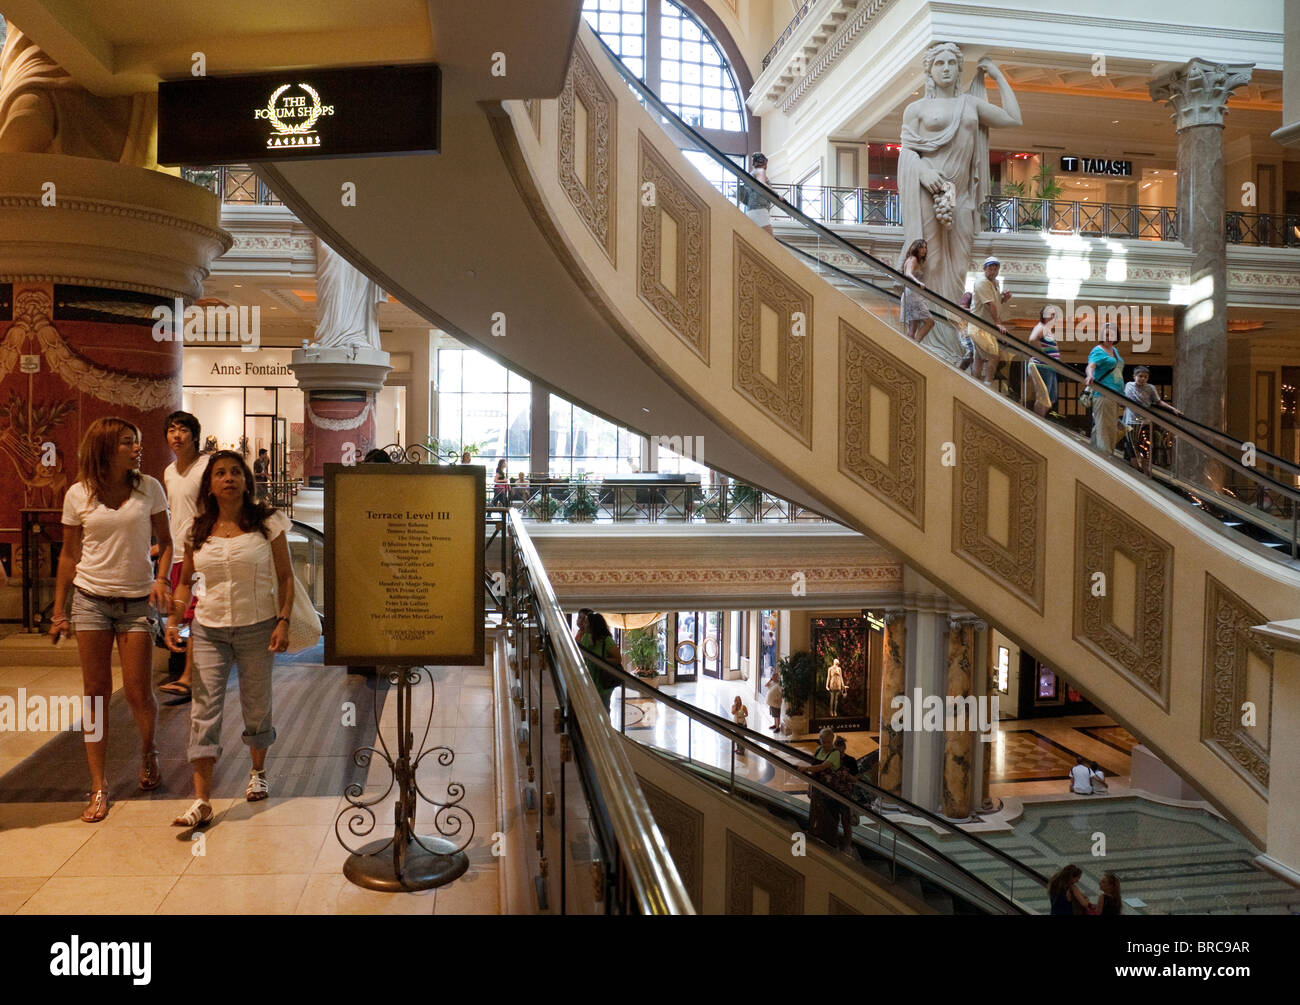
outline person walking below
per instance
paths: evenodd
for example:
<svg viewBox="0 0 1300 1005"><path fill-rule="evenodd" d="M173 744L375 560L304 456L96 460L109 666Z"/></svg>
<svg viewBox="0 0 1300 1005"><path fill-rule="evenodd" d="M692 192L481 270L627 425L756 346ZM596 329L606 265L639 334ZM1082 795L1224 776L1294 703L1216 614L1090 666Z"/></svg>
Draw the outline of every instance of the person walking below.
<svg viewBox="0 0 1300 1005"><path fill-rule="evenodd" d="M1115 328L1109 323L1103 326L1098 344L1089 353L1084 390L1090 390L1094 382L1121 395L1125 392L1122 377L1124 362L1116 345ZM1119 402L1095 392L1092 396L1093 425L1092 442L1095 449L1107 456L1113 453L1118 434L1119 412Z"/></svg>
<svg viewBox="0 0 1300 1005"><path fill-rule="evenodd" d="M783 698L778 672L774 667L766 685L765 699L773 724L768 728L774 732L779 732L781 723L781 709Z"/></svg>
<svg viewBox="0 0 1300 1005"><path fill-rule="evenodd" d="M173 546L169 583L172 591L176 590L181 572L186 542L199 507L200 484L209 459L198 452L200 425L198 419L190 413L178 410L167 417L164 433L175 459L164 471L163 479L166 490L170 517L169 524ZM183 668L176 680L166 682L159 687L160 692L179 697L173 704L182 704L191 698L193 659L192 646L186 645ZM182 625L189 625L192 620L195 604L191 602L182 621Z"/></svg>
<svg viewBox="0 0 1300 1005"><path fill-rule="evenodd" d="M907 335L919 344L934 326L934 320L925 300L905 285L903 289L901 307L901 320L907 324ZM905 275L924 288L925 263L927 254L927 246L924 239L916 239L908 250L902 270Z"/></svg>
<svg viewBox="0 0 1300 1005"><path fill-rule="evenodd" d="M268 451L264 448L258 450L258 455L253 466L253 471L256 484L256 497L258 502L266 502L269 497L270 473L271 462Z"/></svg>
<svg viewBox="0 0 1300 1005"><path fill-rule="evenodd" d="M587 614L586 623L586 631L577 639L580 648L591 655L622 667L621 654L603 615L594 611ZM602 706L608 711L610 698L618 684L617 678L605 671L599 664L587 659L587 665L601 698Z"/></svg>
<svg viewBox="0 0 1300 1005"><path fill-rule="evenodd" d="M139 788L146 792L161 785L161 769L155 743L157 705L152 689L153 611L166 608L172 549L165 493L157 480L139 472L142 455L140 431L132 424L115 416L94 420L83 438L78 451L79 478L66 492L63 505L63 540L56 577L51 638L56 645L71 625L75 630L82 671L83 694L95 703L97 719L102 723L97 740L84 737L92 791L80 819L90 824L104 820L110 806L106 770L108 738L107 706L113 691L111 660L113 641L117 640L125 696L142 742ZM159 575L156 579L150 560L151 535L158 543ZM71 619L65 615L70 587L75 589L71 601Z"/></svg>
<svg viewBox="0 0 1300 1005"><path fill-rule="evenodd" d="M173 825L195 827L212 820L211 783L215 762L222 752L220 741L227 684L232 664L237 668L244 725L243 740L251 751L252 767L245 795L248 801L261 801L270 795L265 770L267 751L277 737L272 722L272 666L275 653L287 651L295 581L286 536L292 524L288 517L255 499L254 477L241 456L231 450L214 453L200 485L202 509L194 521L166 631L168 648L179 649L179 625L197 576L202 585L192 636L195 667L188 756L193 768L195 800L186 813L173 819Z"/></svg>

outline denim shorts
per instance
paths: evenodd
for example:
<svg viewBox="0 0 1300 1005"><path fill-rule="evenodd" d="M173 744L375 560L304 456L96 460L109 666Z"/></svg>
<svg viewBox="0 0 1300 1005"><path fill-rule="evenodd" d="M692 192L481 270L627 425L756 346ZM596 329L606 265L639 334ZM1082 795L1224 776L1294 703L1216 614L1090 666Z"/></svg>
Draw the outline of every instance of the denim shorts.
<svg viewBox="0 0 1300 1005"><path fill-rule="evenodd" d="M147 598L100 598L85 593L77 587L73 594L70 617L73 628L77 631L111 631L117 634L136 632L154 633L155 613Z"/></svg>

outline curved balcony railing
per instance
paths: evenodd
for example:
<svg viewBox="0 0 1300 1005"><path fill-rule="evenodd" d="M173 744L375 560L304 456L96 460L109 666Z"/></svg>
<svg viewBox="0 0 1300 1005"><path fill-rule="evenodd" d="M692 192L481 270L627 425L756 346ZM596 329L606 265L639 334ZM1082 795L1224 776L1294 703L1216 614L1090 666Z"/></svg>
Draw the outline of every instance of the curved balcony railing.
<svg viewBox="0 0 1300 1005"><path fill-rule="evenodd" d="M834 522L812 509L741 483L711 485L693 481L661 481L641 485L607 484L598 479L578 480L530 480L529 485L513 485L501 490L488 486L489 505L507 506L520 512L523 519L534 522L611 523L827 523Z"/></svg>
<svg viewBox="0 0 1300 1005"><path fill-rule="evenodd" d="M1078 235L1132 240L1179 241L1179 213L1175 207L995 196L985 201L982 221L986 233L1034 232ZM849 225L902 226L898 192L831 186L775 184L770 188L811 220L827 226ZM1225 238L1229 244L1268 247L1300 248L1300 215L1233 212L1225 213ZM729 177L719 187L728 198L736 199L738 183ZM787 216L777 204L770 210L775 220Z"/></svg>
<svg viewBox="0 0 1300 1005"><path fill-rule="evenodd" d="M180 177L214 193L226 204L267 205L282 205L281 201L256 174L253 168L247 165L220 165L208 167L182 167Z"/></svg>

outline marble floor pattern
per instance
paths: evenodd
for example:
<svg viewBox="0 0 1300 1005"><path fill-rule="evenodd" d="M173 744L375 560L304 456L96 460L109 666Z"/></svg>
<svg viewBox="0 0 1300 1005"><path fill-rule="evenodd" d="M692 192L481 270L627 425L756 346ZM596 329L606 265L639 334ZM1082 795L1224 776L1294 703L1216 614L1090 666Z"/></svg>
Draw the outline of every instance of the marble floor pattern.
<svg viewBox="0 0 1300 1005"><path fill-rule="evenodd" d="M1135 796L1063 797L1026 804L1011 833L983 833L982 838L1048 877L1069 862L1083 870L1082 890L1095 902L1102 873L1113 870L1119 878L1126 912L1141 914L1300 914L1300 890L1254 865L1257 849L1221 818L1205 810L1165 805ZM1005 892L1007 867L973 852L952 848L953 859ZM1036 910L1047 914L1046 892L1034 897ZM1016 896L1024 896L1023 883L1016 888Z"/></svg>
<svg viewBox="0 0 1300 1005"><path fill-rule="evenodd" d="M165 783L154 793L138 793L134 780L138 767L133 728L120 692L110 706L110 783L115 799L107 819L93 826L80 822L87 773L79 734L57 734L0 776L0 912L60 914L376 913L419 914L498 914L498 862L489 854L496 818L492 675L483 668L433 668L437 690L428 743L451 745L457 757L449 768L428 757L418 773L421 787L436 798L452 780L463 783L476 826L466 875L441 889L415 893L378 893L353 886L341 872L347 853L336 838L335 823L348 804L341 794L348 783L362 784L367 798L384 792L389 772L378 758L365 770L353 763L353 748L376 740L372 709L381 707L378 735L392 750L396 740L395 701L387 684L320 664L320 649L277 661L275 672L277 740L267 761L272 798L251 804L242 797L249 764L242 744L236 680L230 683L222 739L224 753L214 777L214 823L196 834L169 825L191 802L188 764L183 759L190 705L162 706L158 731ZM428 683L417 688L412 707L419 742L430 702ZM368 835L349 839L357 846L392 833L382 822ZM434 808L422 804L416 818L432 834ZM391 796L374 806L380 820L391 819Z"/></svg>

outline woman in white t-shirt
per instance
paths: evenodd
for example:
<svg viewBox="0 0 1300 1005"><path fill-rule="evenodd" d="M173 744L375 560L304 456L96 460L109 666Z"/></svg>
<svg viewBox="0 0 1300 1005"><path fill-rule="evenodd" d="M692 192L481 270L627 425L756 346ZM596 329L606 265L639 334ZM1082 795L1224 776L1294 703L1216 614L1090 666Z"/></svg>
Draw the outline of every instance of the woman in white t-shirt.
<svg viewBox="0 0 1300 1005"><path fill-rule="evenodd" d="M251 749L252 769L245 796L250 802L265 799L270 794L265 772L266 753L273 741L271 672L275 653L287 651L295 582L285 534L292 524L286 516L255 499L255 478L241 455L229 450L213 453L199 487L200 510L193 523L166 631L168 647L180 652L179 627L193 588L199 597L192 628L193 662L191 724L188 757L192 765L196 799L187 812L173 820L175 826L196 827L212 820L211 780L220 745L223 707L231 664L237 667L244 726L243 741Z"/></svg>
<svg viewBox="0 0 1300 1005"><path fill-rule="evenodd" d="M172 547L165 495L159 481L138 471L142 455L140 430L121 418L107 417L93 421L79 446L79 479L66 491L63 508L63 542L56 578L54 620L50 634L56 645L71 623L78 643L85 695L93 701L94 716L102 722L97 739L84 738L93 791L81 819L91 824L103 820L110 805L105 770L108 734L107 705L113 691L111 657L115 636L121 658L124 693L140 734L143 753L138 785L147 792L162 783L158 752L153 748L158 714L151 681L154 608L166 607ZM156 579L150 557L151 535L158 542L160 576ZM74 587L70 619L64 615L70 587Z"/></svg>

